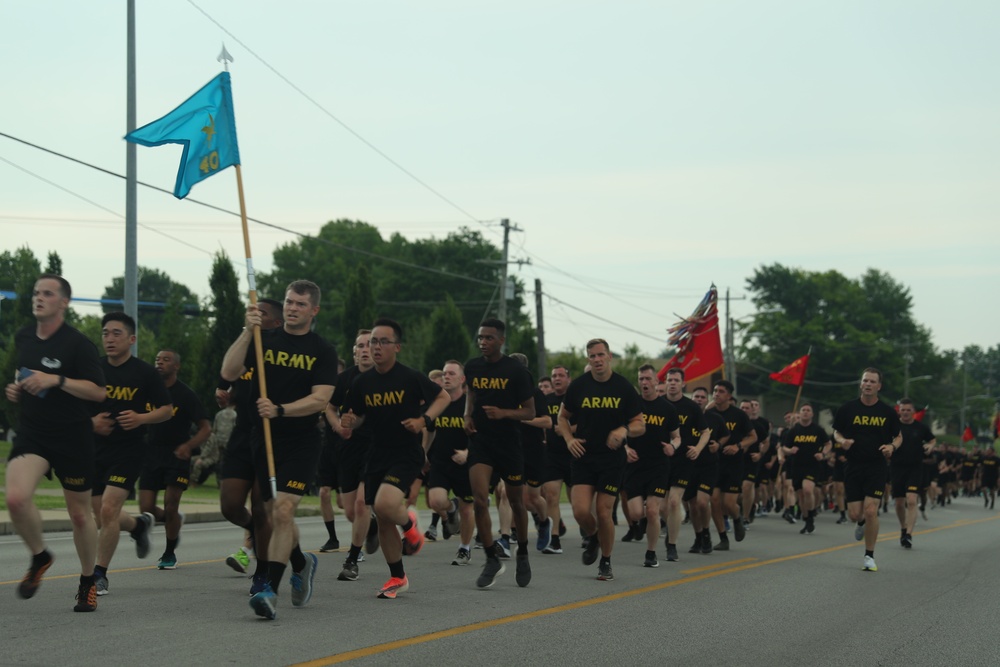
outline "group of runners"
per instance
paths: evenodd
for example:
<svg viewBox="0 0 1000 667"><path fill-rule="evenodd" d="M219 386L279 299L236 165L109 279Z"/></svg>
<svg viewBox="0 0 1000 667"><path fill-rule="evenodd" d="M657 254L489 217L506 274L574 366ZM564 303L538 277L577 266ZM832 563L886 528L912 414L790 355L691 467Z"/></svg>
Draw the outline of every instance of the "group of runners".
<svg viewBox="0 0 1000 667"><path fill-rule="evenodd" d="M303 496L318 486L329 538L319 551L340 550L332 507L334 490L352 528L339 581L356 581L361 561L381 549L389 574L377 597L393 599L410 587L404 561L439 533L460 538L452 565L470 565L477 545L484 556L475 586L490 589L513 559L517 587L531 584L530 551L549 556L562 555L565 526L559 505L565 488L581 535L582 563L597 566L597 580L612 580L618 502L629 526L623 541L646 540L645 567L657 567L661 530L668 562L679 560L678 545L685 522L694 530L690 553L708 554L744 540L752 520L773 509L812 534L818 512L832 503L866 546L862 569L873 572L880 509L889 494L895 499L903 546L909 548L921 497L946 503L968 463L956 452L940 452L930 431L913 417L913 402L903 399L895 410L879 399L881 372L871 367L862 372L858 396L835 412L832 435L817 425L812 405L804 405L773 432L755 400L738 401L725 379L686 396L684 370L671 367L660 384L654 366L643 365L634 383L614 371L611 346L599 337L586 342L587 369L576 379L561 365L535 385L523 354L504 354L505 322L484 319L475 336L480 355L464 363L452 358L430 377L397 361L405 335L399 323L382 317L357 333L351 367L344 369L333 346L312 329L320 304L320 287L305 279L289 284L282 302L263 300L248 307L244 329L231 344L222 363L216 401L236 413L219 473L221 510L248 538L226 563L244 573L255 556L249 603L256 615L273 620L286 571L292 606L309 603L319 560L301 545L295 514ZM160 350L153 367L130 355L136 323L121 312L102 319L103 359L93 344L64 321L71 294L66 279L46 273L35 284L32 302L36 323L16 335L18 379L6 387L6 399L20 404L20 422L8 463L7 500L12 520L33 558L17 594L32 598L52 560L32 498L41 476L53 471L63 486L82 569L75 611L93 611L110 588L107 573L122 529L132 535L139 558L148 556L152 525L165 524L166 548L157 567L174 569L183 516L177 508L190 479L191 454L210 437L211 427L193 392L177 378L181 360L173 350ZM996 456L991 447L979 460L969 484L996 490ZM422 532L413 505L422 486L435 518ZM141 515L129 516L122 507L138 481ZM254 337L259 334L264 376L262 392ZM491 503L496 503L500 530L494 530ZM534 548L529 548L530 517L534 517Z"/></svg>

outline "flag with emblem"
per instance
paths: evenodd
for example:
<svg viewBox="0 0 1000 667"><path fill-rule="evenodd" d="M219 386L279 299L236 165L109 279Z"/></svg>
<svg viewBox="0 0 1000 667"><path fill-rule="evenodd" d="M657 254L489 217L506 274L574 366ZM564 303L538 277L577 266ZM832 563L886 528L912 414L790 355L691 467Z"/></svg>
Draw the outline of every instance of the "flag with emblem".
<svg viewBox="0 0 1000 667"><path fill-rule="evenodd" d="M222 72L175 109L161 118L131 132L124 137L128 141L150 147L171 143L183 145L183 150L175 184L174 195L181 199L186 197L193 185L231 166L240 164L229 72Z"/></svg>
<svg viewBox="0 0 1000 667"><path fill-rule="evenodd" d="M779 371L774 373L769 374L770 379L778 382L795 386L802 386L804 382L809 360L809 353L795 360Z"/></svg>
<svg viewBox="0 0 1000 667"><path fill-rule="evenodd" d="M690 317L683 319L668 330L669 336L667 344L677 348L677 352L661 369L657 375L661 383L665 379L667 372L674 368L683 369L685 376L685 382L689 382L711 374L723 368L724 362L720 336L717 305L718 294L716 288L713 284Z"/></svg>

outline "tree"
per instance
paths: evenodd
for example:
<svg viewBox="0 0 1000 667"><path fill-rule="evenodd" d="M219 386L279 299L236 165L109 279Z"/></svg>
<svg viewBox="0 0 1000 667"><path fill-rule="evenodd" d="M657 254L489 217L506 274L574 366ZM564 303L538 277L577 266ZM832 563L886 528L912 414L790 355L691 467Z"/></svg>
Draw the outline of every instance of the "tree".
<svg viewBox="0 0 1000 667"><path fill-rule="evenodd" d="M176 290L179 309L184 315L195 316L199 314L200 308L197 296L185 285L175 282L165 273L160 270L139 266L137 270L138 278L138 299L140 303L138 307L139 321L158 334L165 315L166 305ZM107 300L116 300L120 302L124 301L124 276L119 276L112 279L112 284L106 287L102 299ZM124 308L122 303L103 303L103 313L120 311Z"/></svg>
<svg viewBox="0 0 1000 667"><path fill-rule="evenodd" d="M215 255L209 281L210 295L206 309L212 314L208 329L208 334L204 341L204 347L199 363L198 386L194 388L207 406L214 406L213 396L223 358L230 345L238 336L244 325L246 308L240 294L238 279L231 261L225 252L219 252Z"/></svg>
<svg viewBox="0 0 1000 667"><path fill-rule="evenodd" d="M358 280L369 285L374 303L372 315L390 317L398 321L404 329L407 341L400 354L403 363L421 368L425 359L432 363L427 352L437 334L430 323L431 312L447 303L448 297L461 314L462 326L468 335L475 331L483 317L496 314L496 301L492 298L500 277L500 251L478 232L463 227L441 239L434 238L410 241L397 233L385 240L374 226L358 221L338 220L325 224L316 237L307 237L280 247L274 254L274 271L259 278L263 291L276 292L295 279L306 278L315 281L323 290L322 307L316 321L316 331L330 339L343 334L350 345L360 319L365 323L363 305L368 296L359 291ZM519 288L508 308L508 333L524 331L526 338L533 338L530 321L524 310L523 288ZM371 277L361 281L362 269Z"/></svg>
<svg viewBox="0 0 1000 667"><path fill-rule="evenodd" d="M340 349L348 350L352 347L357 336L357 330L363 328L370 328L376 317L375 302L371 281L371 276L366 266L361 266L348 277L342 324L342 345Z"/></svg>
<svg viewBox="0 0 1000 667"><path fill-rule="evenodd" d="M914 320L911 312L912 300L909 290L886 274L872 269L854 281L835 271L813 272L773 264L758 268L746 282L758 312L750 324L742 329L743 341L738 350L741 361L737 391L742 395L765 394L781 403L791 404L795 389L768 380L767 373L781 368L812 349L804 396L823 407L833 408L855 396L862 369L871 365L883 371L883 393L894 398L901 397L908 369L915 375L943 373L947 366L932 346L929 331ZM933 389L934 384L911 384L918 404Z"/></svg>
<svg viewBox="0 0 1000 667"><path fill-rule="evenodd" d="M462 314L451 297L447 295L445 304L437 307L431 313L429 319L429 328L431 335L425 351L423 365L426 371L434 368L441 369L446 360L455 359L463 363L472 355L471 339L463 321Z"/></svg>

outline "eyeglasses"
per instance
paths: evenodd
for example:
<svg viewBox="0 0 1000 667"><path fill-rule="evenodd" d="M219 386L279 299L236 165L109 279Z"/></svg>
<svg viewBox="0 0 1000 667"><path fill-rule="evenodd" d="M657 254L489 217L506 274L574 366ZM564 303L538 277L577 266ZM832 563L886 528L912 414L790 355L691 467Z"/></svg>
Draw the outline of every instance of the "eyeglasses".
<svg viewBox="0 0 1000 667"><path fill-rule="evenodd" d="M396 344L398 341L393 340L386 338L379 339L373 338L371 341L371 346L376 347L380 347L387 346L392 344Z"/></svg>

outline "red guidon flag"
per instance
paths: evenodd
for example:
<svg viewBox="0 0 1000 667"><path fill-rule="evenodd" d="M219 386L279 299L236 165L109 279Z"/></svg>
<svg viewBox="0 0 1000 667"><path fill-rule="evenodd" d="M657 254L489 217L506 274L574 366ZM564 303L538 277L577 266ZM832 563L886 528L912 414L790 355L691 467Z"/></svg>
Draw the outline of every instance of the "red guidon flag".
<svg viewBox="0 0 1000 667"><path fill-rule="evenodd" d="M962 435L962 441L967 442L974 439L975 435L970 426L966 426L966 427Z"/></svg>
<svg viewBox="0 0 1000 667"><path fill-rule="evenodd" d="M809 354L797 359L778 372L772 373L768 376L773 380L782 383L801 387L804 382L805 377L809 360Z"/></svg>
<svg viewBox="0 0 1000 667"><path fill-rule="evenodd" d="M925 408L921 410L914 413L914 419L917 421L923 421L926 416L928 408Z"/></svg>
<svg viewBox="0 0 1000 667"><path fill-rule="evenodd" d="M718 323L717 300L717 291L714 284L690 317L684 319L669 329L668 345L676 347L678 351L662 368L658 374L659 381L663 382L668 371L675 368L683 369L686 383L720 370L724 366L724 362Z"/></svg>

